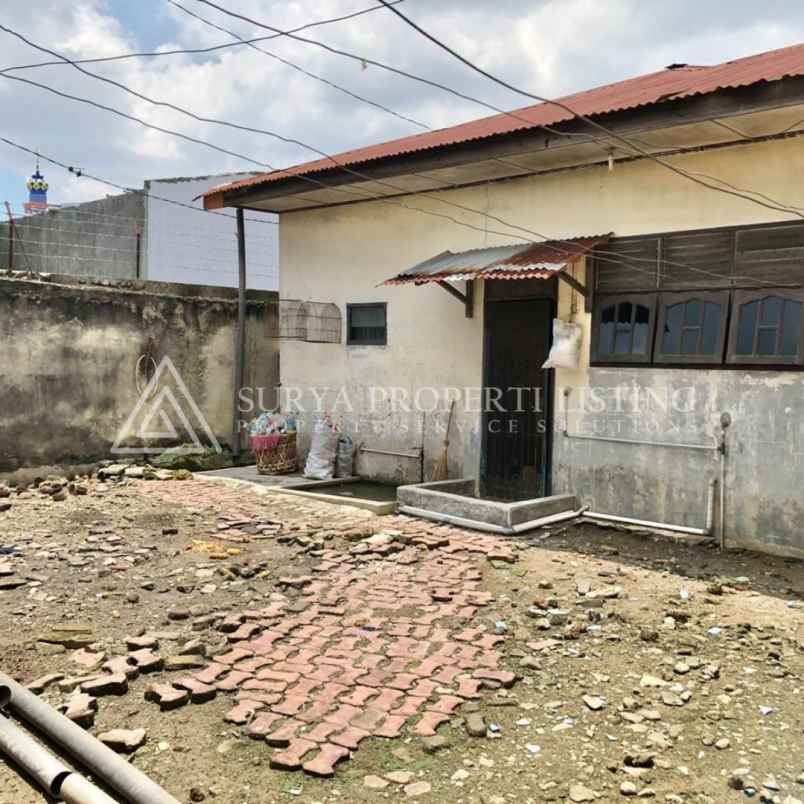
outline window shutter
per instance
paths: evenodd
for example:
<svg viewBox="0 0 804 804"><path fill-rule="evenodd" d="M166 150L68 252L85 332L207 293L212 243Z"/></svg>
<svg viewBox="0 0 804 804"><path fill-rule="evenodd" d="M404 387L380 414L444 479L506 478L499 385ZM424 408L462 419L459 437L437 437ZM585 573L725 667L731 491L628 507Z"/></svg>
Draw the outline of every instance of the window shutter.
<svg viewBox="0 0 804 804"><path fill-rule="evenodd" d="M622 291L653 291L657 288L659 251L659 238L655 236L645 237L632 237L616 238L595 252L596 289L601 292Z"/></svg>
<svg viewBox="0 0 804 804"><path fill-rule="evenodd" d="M801 284L804 280L804 223L794 223L789 225L756 227L738 230L736 234L737 241L735 275L759 281L770 286L782 284ZM745 284L738 280L736 284Z"/></svg>
<svg viewBox="0 0 804 804"><path fill-rule="evenodd" d="M734 231L705 230L704 231L666 235L662 238L661 249L662 272L659 287L665 289L725 287L731 283L732 269L734 261Z"/></svg>

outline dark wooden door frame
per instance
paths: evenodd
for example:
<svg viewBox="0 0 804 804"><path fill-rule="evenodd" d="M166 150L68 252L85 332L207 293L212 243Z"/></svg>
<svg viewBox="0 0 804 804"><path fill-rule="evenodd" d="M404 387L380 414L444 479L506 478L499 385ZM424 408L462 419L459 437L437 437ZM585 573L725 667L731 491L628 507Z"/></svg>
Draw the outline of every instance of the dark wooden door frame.
<svg viewBox="0 0 804 804"><path fill-rule="evenodd" d="M550 331L548 346L552 346L552 323L557 311L557 298L549 293L542 292L518 297L489 299L484 293L483 314L482 367L483 409L481 415L481 428L482 426L479 478L482 487L486 475L488 448L488 423L489 415L485 403L485 391L489 375L490 348L487 309L488 305L499 305L527 301L547 301ZM544 494L549 497L552 493L552 469L554 422L554 403L555 373L553 369L547 369L544 384L544 417L546 426L544 440Z"/></svg>

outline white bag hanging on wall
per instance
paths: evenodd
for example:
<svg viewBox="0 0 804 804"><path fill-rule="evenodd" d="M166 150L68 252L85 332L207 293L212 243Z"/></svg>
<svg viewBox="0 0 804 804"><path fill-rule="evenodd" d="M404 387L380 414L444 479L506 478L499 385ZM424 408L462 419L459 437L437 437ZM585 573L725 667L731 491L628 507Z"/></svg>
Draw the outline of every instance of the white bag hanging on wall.
<svg viewBox="0 0 804 804"><path fill-rule="evenodd" d="M577 369L579 364L580 351L582 338L582 327L578 324L567 322L557 318L553 322L553 343L547 359L541 368L554 368Z"/></svg>

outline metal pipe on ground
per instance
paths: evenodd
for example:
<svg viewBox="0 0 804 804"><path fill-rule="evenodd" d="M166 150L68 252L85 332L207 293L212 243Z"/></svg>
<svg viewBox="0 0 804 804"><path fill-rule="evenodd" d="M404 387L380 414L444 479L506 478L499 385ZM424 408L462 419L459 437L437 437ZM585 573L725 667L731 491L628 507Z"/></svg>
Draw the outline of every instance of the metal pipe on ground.
<svg viewBox="0 0 804 804"><path fill-rule="evenodd" d="M44 702L5 673L0 672L0 702L5 701L11 712L68 753L123 798L131 804L180 804L176 799L148 777L94 737Z"/></svg>
<svg viewBox="0 0 804 804"><path fill-rule="evenodd" d="M9 757L36 781L48 795L58 799L62 799L69 804L115 804L115 800L68 767L60 760L49 752L24 731L5 716L0 715L0 752Z"/></svg>
<svg viewBox="0 0 804 804"><path fill-rule="evenodd" d="M593 521L608 522L636 526L658 530L662 530L700 536L709 537L713 535L715 497L717 485L717 480L711 479L708 486L706 517L705 528L698 528L665 523L590 511L584 512L583 517Z"/></svg>

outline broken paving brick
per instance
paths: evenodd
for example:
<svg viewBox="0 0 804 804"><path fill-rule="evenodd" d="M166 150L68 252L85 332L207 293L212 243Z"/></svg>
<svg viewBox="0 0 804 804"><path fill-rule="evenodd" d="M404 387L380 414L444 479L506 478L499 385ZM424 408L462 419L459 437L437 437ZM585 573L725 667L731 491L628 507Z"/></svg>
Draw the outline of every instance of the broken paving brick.
<svg viewBox="0 0 804 804"><path fill-rule="evenodd" d="M164 659L150 649L145 648L130 653L129 657L139 669L142 673L148 673L160 671L164 668Z"/></svg>
<svg viewBox="0 0 804 804"><path fill-rule="evenodd" d="M276 729L276 723L282 719L281 715L268 712L264 712L256 715L249 723L246 729L246 733L250 738L264 740L266 736Z"/></svg>
<svg viewBox="0 0 804 804"><path fill-rule="evenodd" d="M432 736L436 735L438 726L448 721L450 716L436 712L430 712L426 711L421 717L417 723L412 727L411 732L419 736Z"/></svg>
<svg viewBox="0 0 804 804"><path fill-rule="evenodd" d="M185 677L171 682L176 687L190 692L190 699L191 703L198 704L208 702L216 697L217 691L215 687L211 685L205 684L192 677Z"/></svg>
<svg viewBox="0 0 804 804"><path fill-rule="evenodd" d="M155 637L148 635L132 637L126 637L125 641L126 647L129 651L136 651L144 649L155 650L159 648L159 641Z"/></svg>
<svg viewBox="0 0 804 804"><path fill-rule="evenodd" d="M213 662L192 675L192 676L202 683L207 684L212 684L231 668L227 665Z"/></svg>
<svg viewBox="0 0 804 804"><path fill-rule="evenodd" d="M72 695L60 709L65 716L78 725L84 728L89 728L93 725L96 712L98 708L97 699L84 693L79 692Z"/></svg>
<svg viewBox="0 0 804 804"><path fill-rule="evenodd" d="M330 742L340 745L351 750L356 750L362 740L370 736L369 732L363 730L353 726L349 726L338 734L330 738Z"/></svg>
<svg viewBox="0 0 804 804"><path fill-rule="evenodd" d="M290 719L265 737L266 742L270 745L276 747L286 747L294 740L297 731L304 725L301 721Z"/></svg>
<svg viewBox="0 0 804 804"><path fill-rule="evenodd" d="M321 747L319 752L314 758L303 763L302 767L304 771L312 775L323 777L330 777L334 775L335 771L335 766L338 762L349 758L350 754L349 750L341 746L331 743L324 743Z"/></svg>
<svg viewBox="0 0 804 804"><path fill-rule="evenodd" d="M512 687L518 678L513 672L507 671L489 670L485 669L480 669L473 672L473 677L482 681L490 681L495 682L505 687Z"/></svg>
<svg viewBox="0 0 804 804"><path fill-rule="evenodd" d="M236 706L229 710L224 717L224 721L233 723L237 725L243 725L248 723L255 717L256 713L265 707L265 704L256 701L248 700L243 700L238 702Z"/></svg>
<svg viewBox="0 0 804 804"><path fill-rule="evenodd" d="M145 743L147 738L145 729L140 728L132 730L120 729L115 729L98 735L98 739L104 744L116 752L129 754L134 752Z"/></svg>
<svg viewBox="0 0 804 804"><path fill-rule="evenodd" d="M273 755L270 760L270 766L276 769L293 771L301 768L304 756L319 747L316 743L300 738L291 741L287 748L283 751Z"/></svg>
<svg viewBox="0 0 804 804"><path fill-rule="evenodd" d="M102 665L102 669L108 673L117 674L122 673L130 680L137 678L141 670L134 661L127 656L114 656Z"/></svg>
<svg viewBox="0 0 804 804"><path fill-rule="evenodd" d="M47 689L48 687L64 678L64 674L52 673L34 680L27 685L27 689L34 694L39 695Z"/></svg>
<svg viewBox="0 0 804 804"><path fill-rule="evenodd" d="M205 667L206 663L205 658L195 655L176 655L167 657L164 661L164 668L166 671L187 670L199 669Z"/></svg>
<svg viewBox="0 0 804 804"><path fill-rule="evenodd" d="M98 669L105 660L107 656L105 652L101 651L95 652L91 651L86 648L80 648L72 653L70 657L73 662L80 665L87 670L90 671Z"/></svg>
<svg viewBox="0 0 804 804"><path fill-rule="evenodd" d="M115 673L101 676L84 682L80 686L82 692L95 697L100 697L112 695L117 696L124 695L128 690L128 680L124 673Z"/></svg>
<svg viewBox="0 0 804 804"><path fill-rule="evenodd" d="M158 703L162 711L169 711L186 705L190 699L190 694L185 690L180 690L168 684L155 684L147 689L144 696L146 700Z"/></svg>

